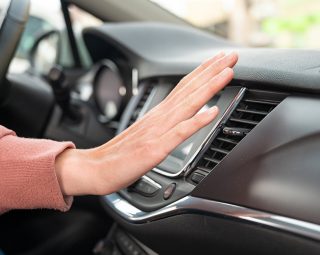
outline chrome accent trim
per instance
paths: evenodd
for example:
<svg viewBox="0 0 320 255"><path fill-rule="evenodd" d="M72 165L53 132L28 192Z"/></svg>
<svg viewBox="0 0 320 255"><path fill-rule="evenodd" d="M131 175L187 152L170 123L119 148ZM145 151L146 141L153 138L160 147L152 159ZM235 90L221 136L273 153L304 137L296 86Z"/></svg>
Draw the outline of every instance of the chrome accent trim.
<svg viewBox="0 0 320 255"><path fill-rule="evenodd" d="M158 183L154 181L154 180L149 177L145 175L140 178L143 179L150 184L160 189L163 187Z"/></svg>
<svg viewBox="0 0 320 255"><path fill-rule="evenodd" d="M295 234L320 241L320 225L273 214L243 207L225 203L189 196L187 196L175 202L155 211L149 212L144 212L132 205L116 193L115 193L102 197L105 204L124 219L133 223L145 223L154 221L171 216L186 213L209 213L223 216L227 216L234 219L239 219L249 223L253 223L265 226Z"/></svg>
<svg viewBox="0 0 320 255"><path fill-rule="evenodd" d="M217 135L218 131L218 127L227 120L233 111L237 106L243 97L246 90L246 88L242 87L239 91L226 110L223 115L217 122L199 147L193 155L188 161L182 168L179 172L175 173L169 173L160 169L156 168L156 167L151 170L165 176L172 178L178 177L186 172L189 168L189 167L193 162L199 154L202 149L203 151L203 149L209 140L213 137Z"/></svg>

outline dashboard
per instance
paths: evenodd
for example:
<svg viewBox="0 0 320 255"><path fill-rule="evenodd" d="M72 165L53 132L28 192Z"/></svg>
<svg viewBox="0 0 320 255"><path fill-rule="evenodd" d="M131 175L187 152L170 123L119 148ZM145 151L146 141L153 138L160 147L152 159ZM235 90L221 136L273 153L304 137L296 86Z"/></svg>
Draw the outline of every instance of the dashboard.
<svg viewBox="0 0 320 255"><path fill-rule="evenodd" d="M220 94L214 97L208 104L216 104L220 109L220 114L214 122L197 133L176 149L160 164L131 186L117 193L103 197L102 201L106 209L117 215L118 220L133 224L148 224L183 215L196 215L201 218L205 216L228 218L232 221L244 221L255 226L260 225L261 229L273 228L309 239L318 240L319 223L318 206L316 195L319 191L318 151L319 147L319 123L309 111L313 108L317 116L320 106L319 99L299 93L266 90L259 88L247 88L234 81ZM173 87L163 80L159 83L142 84L141 99L147 92L148 98L142 106L138 104L127 109L127 117L139 108L140 117L161 100ZM124 128L132 122L131 118L123 118ZM306 128L305 123L313 123L311 127ZM143 89L144 86L152 86L151 90ZM173 226L167 225L170 230Z"/></svg>
<svg viewBox="0 0 320 255"><path fill-rule="evenodd" d="M224 254L228 252L236 253L240 249L244 251L265 254L288 251L292 254L318 254L320 250L320 204L318 200L320 193L320 117L319 77L320 67L320 51L306 50L247 49L195 29L156 23L120 23L85 29L83 37L92 58L96 64L92 69L78 84L78 94L73 100L92 113L86 125L92 129L81 132L78 127L71 130L85 137L96 138L91 145L96 145L108 136L104 131L112 119L118 120L115 130L119 134L164 99L182 77L207 58L221 51L236 50L241 58L236 66L234 79L224 90L210 100L202 110L216 104L221 111L216 119L175 149L165 160L132 185L116 193L101 197L101 203L118 224L119 235L127 235L145 249L162 254L205 254L208 249ZM45 133L45 137L57 139L69 138L57 123L52 120ZM88 79L94 87L88 89ZM82 96L84 91L89 91L87 96Z"/></svg>

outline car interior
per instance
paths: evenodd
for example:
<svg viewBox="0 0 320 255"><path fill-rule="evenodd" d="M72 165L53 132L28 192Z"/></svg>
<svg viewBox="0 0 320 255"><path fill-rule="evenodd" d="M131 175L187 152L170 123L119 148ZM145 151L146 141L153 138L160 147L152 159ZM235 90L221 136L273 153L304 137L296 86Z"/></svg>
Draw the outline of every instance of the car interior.
<svg viewBox="0 0 320 255"><path fill-rule="evenodd" d="M218 117L171 152L166 159L130 186L115 193L102 196L76 196L72 208L64 213L48 209L30 210L13 210L0 216L0 254L56 254L109 254L116 255L197 254L320 254L320 156L320 50L277 49L245 47L192 26L148 1L82 0L61 0L61 9L66 27L65 31L51 30L38 36L28 55L31 65L26 72L13 73L8 70L28 21L30 6L30 0L8 0L6 8L1 11L0 44L0 124L16 131L19 136L74 142L78 148L91 148L101 145L122 132L163 100L182 78L206 59L220 52L238 51L239 59L232 82L206 104L205 109L217 104L220 110ZM73 28L69 8L72 4L101 20L101 25L86 27L79 36ZM52 62L44 64L39 56L40 48L49 43L56 48ZM82 43L91 60L90 65L84 65L80 52L82 47L78 41ZM71 58L72 65L61 66L61 56ZM65 41L69 46L63 51L60 46Z"/></svg>

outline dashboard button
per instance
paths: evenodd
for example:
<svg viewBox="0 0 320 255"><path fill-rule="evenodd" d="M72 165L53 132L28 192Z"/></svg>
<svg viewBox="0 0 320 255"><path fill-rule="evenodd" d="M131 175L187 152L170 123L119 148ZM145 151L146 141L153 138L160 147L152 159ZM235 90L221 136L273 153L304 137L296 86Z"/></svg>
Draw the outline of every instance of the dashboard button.
<svg viewBox="0 0 320 255"><path fill-rule="evenodd" d="M176 186L176 184L174 183L172 183L168 185L164 192L163 197L165 200L169 199L172 195L174 193Z"/></svg>
<svg viewBox="0 0 320 255"><path fill-rule="evenodd" d="M129 188L132 188L130 189L142 195L147 196L154 196L156 193L161 187L160 185L154 184L150 181L147 180L143 178L139 180Z"/></svg>

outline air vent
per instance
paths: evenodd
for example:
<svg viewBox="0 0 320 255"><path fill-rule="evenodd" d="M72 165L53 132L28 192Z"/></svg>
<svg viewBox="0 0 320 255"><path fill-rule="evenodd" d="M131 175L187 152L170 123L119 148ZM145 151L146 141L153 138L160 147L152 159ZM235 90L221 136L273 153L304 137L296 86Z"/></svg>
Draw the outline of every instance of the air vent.
<svg viewBox="0 0 320 255"><path fill-rule="evenodd" d="M154 86L150 85L143 88L141 89L145 90L142 92L142 96L139 101L135 109L132 114L128 124L128 126L131 126L136 120L137 122L138 116L139 118L140 113L149 97L152 91L153 87Z"/></svg>
<svg viewBox="0 0 320 255"><path fill-rule="evenodd" d="M198 162L188 180L194 184L197 184L217 166L243 138L283 100L288 94L253 90L246 90L245 95L232 113L227 122L223 125L215 138Z"/></svg>

